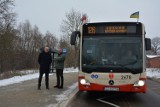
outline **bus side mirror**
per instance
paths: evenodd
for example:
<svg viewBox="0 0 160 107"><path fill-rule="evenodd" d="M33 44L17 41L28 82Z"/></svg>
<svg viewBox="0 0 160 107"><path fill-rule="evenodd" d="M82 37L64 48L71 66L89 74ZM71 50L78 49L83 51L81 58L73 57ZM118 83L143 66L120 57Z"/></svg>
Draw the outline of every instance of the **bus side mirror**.
<svg viewBox="0 0 160 107"><path fill-rule="evenodd" d="M149 38L145 38L145 44L146 50L151 50L151 39Z"/></svg>
<svg viewBox="0 0 160 107"><path fill-rule="evenodd" d="M80 37L80 32L78 31L74 31L73 33L72 31L70 43L71 45L75 45L78 44L76 43L80 41L76 41L78 40L76 39Z"/></svg>

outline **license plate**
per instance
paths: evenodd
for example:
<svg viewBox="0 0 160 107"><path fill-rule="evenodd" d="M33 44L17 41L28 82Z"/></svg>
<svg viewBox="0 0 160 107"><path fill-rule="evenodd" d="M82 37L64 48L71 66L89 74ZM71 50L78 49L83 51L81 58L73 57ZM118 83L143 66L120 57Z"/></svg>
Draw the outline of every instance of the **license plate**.
<svg viewBox="0 0 160 107"><path fill-rule="evenodd" d="M115 87L106 87L105 86L104 91L119 91L119 88Z"/></svg>

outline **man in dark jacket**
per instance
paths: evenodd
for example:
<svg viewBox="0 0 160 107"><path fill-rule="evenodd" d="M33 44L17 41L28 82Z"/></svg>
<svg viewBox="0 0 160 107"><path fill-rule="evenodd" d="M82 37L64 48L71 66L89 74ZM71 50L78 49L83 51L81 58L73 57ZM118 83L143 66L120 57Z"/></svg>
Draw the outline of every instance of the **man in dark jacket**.
<svg viewBox="0 0 160 107"><path fill-rule="evenodd" d="M50 67L52 60L51 55L49 51L49 48L47 47L45 47L43 52L39 54L38 61L38 62L40 65L40 69L38 83L38 90L42 89L41 88L41 83L44 72L45 74L45 81L46 89L49 89L49 75Z"/></svg>
<svg viewBox="0 0 160 107"><path fill-rule="evenodd" d="M55 62L56 73L57 81L57 85L53 87L56 88L62 89L63 87L64 80L63 75L64 63L65 59L65 55L62 54L62 49L58 49L58 56L54 58Z"/></svg>

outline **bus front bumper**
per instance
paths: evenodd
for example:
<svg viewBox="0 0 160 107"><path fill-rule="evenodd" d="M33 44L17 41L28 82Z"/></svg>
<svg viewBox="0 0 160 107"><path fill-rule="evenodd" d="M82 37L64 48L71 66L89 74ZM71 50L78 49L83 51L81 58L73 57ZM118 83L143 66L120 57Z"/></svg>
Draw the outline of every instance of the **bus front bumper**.
<svg viewBox="0 0 160 107"><path fill-rule="evenodd" d="M79 91L112 91L125 92L129 92L142 93L146 93L146 84L145 84L142 86L135 86L132 84L123 85L113 86L102 85L93 83L88 84L84 85L82 85L79 81Z"/></svg>

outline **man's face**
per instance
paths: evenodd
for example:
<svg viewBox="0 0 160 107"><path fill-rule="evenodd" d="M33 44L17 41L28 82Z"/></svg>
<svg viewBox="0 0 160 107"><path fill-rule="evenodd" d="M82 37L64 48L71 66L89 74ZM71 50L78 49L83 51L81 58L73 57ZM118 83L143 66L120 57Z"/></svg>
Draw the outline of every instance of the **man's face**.
<svg viewBox="0 0 160 107"><path fill-rule="evenodd" d="M62 49L58 49L58 54L61 54L62 53Z"/></svg>
<svg viewBox="0 0 160 107"><path fill-rule="evenodd" d="M49 52L49 48L47 47L45 47L44 50L44 52L48 53Z"/></svg>

